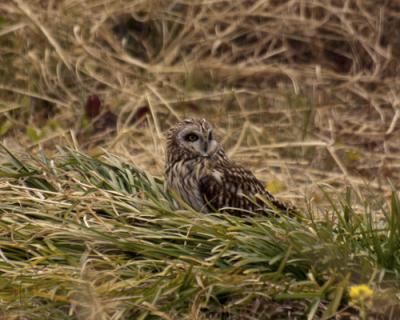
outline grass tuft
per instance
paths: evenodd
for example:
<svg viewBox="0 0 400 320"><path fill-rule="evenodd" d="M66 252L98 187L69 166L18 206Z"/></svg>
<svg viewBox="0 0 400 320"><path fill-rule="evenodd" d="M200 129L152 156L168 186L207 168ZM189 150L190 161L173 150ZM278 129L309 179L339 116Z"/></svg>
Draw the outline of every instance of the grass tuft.
<svg viewBox="0 0 400 320"><path fill-rule="evenodd" d="M367 311L376 316L383 316L395 304L389 299L377 309L373 301L380 301L387 291L399 294L400 260L397 254L400 245L399 198L392 192L391 205L381 220L376 221L377 212L366 205L363 214L353 212L350 193L324 217L318 218L309 210L301 220L282 217L256 217L242 218L217 213L208 215L176 208L173 198L166 192L162 181L109 153L96 158L71 149L61 149L52 159L42 155L22 159L3 149L3 155L9 159L1 165L0 243L1 295L3 318L56 319L74 318L79 319L175 319L230 319L295 318L306 314L309 319L326 319L335 315L357 315L360 307L351 303L347 292L352 284L366 284L375 290Z"/></svg>

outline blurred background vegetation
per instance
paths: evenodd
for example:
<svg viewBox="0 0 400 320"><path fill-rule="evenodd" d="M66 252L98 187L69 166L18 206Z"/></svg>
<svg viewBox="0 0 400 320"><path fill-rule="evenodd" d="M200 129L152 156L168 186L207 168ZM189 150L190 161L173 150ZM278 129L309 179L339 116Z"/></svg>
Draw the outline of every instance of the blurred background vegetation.
<svg viewBox="0 0 400 320"><path fill-rule="evenodd" d="M53 150L55 145L71 144L72 136L82 149L95 151L97 145L119 154L156 174L161 174L163 165L162 131L183 117L204 117L214 123L226 148L235 159L256 170L256 174L284 197L316 192L316 184L327 184L336 187L351 184L358 192L366 186L389 195L388 179L397 186L400 180L399 167L400 147L399 136L399 77L400 41L398 36L400 5L392 1L134 1L17 0L0 3L0 133L2 141L10 148Z"/></svg>

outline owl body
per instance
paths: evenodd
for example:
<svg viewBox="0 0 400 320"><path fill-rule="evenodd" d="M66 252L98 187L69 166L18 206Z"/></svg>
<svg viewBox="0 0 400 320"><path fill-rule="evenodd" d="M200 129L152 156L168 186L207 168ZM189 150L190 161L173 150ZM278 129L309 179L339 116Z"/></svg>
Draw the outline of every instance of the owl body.
<svg viewBox="0 0 400 320"><path fill-rule="evenodd" d="M165 172L167 187L178 194L184 201L197 211L206 213L222 210L241 215L248 212L264 211L269 208L289 211L287 207L276 199L265 189L263 184L248 170L230 160L225 153L223 149L214 138L211 125L205 120L198 120L188 119L179 123L167 132L167 155Z"/></svg>

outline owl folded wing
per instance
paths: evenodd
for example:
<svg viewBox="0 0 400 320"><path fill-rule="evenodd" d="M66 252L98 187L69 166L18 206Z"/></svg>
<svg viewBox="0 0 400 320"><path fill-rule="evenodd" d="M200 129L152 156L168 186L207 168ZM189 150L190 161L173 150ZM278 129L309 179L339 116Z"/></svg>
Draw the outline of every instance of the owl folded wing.
<svg viewBox="0 0 400 320"><path fill-rule="evenodd" d="M199 182L200 192L204 199L209 211L225 210L240 215L247 211L256 212L265 211L266 208L277 209L285 212L290 211L285 205L276 199L265 189L263 184L249 171L239 166L224 167L216 168L201 178ZM237 209L234 208L243 208Z"/></svg>

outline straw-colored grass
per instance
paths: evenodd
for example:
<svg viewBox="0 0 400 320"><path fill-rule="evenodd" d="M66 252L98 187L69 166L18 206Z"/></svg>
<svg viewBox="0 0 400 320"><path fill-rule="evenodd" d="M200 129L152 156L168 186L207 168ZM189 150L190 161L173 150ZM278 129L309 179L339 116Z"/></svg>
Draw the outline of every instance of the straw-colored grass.
<svg viewBox="0 0 400 320"><path fill-rule="evenodd" d="M83 1L17 0L0 3L1 29L0 33L1 71L0 94L2 135L13 150L20 144L33 148L40 146L52 149L55 144L65 144L73 130L83 148L99 145L119 154L159 175L163 165L162 130L184 116L207 117L219 129L224 143L236 159L256 169L260 179L276 181L284 199L303 192L315 193L321 183L341 187L350 184L360 193L367 181L369 188L390 195L387 179L399 181L398 69L400 46L397 35L399 23L399 7L392 2L360 1L170 1ZM85 118L84 106L89 95L99 95L105 113L108 109L117 116L116 122L110 121L110 126L90 128L91 119Z"/></svg>
<svg viewBox="0 0 400 320"><path fill-rule="evenodd" d="M387 312L372 305L347 309L349 285L368 281L374 290L374 304L396 305L398 272L397 190L400 184L399 66L400 54L400 8L396 1L294 0L173 1L149 0L13 0L0 2L0 140L16 158L3 151L1 177L0 261L4 274L0 302L0 318L40 319L47 318L112 319L153 318L233 319L284 318L307 314L310 319L345 312L354 314L365 309L376 318ZM164 130L183 117L205 117L213 124L230 157L253 170L280 199L294 203L306 216L302 222L280 219L243 220L229 216L213 215L204 216L189 211L175 210L162 185ZM100 147L117 156L106 155L105 164L96 159L103 152ZM84 152L56 151L59 145Z"/></svg>

